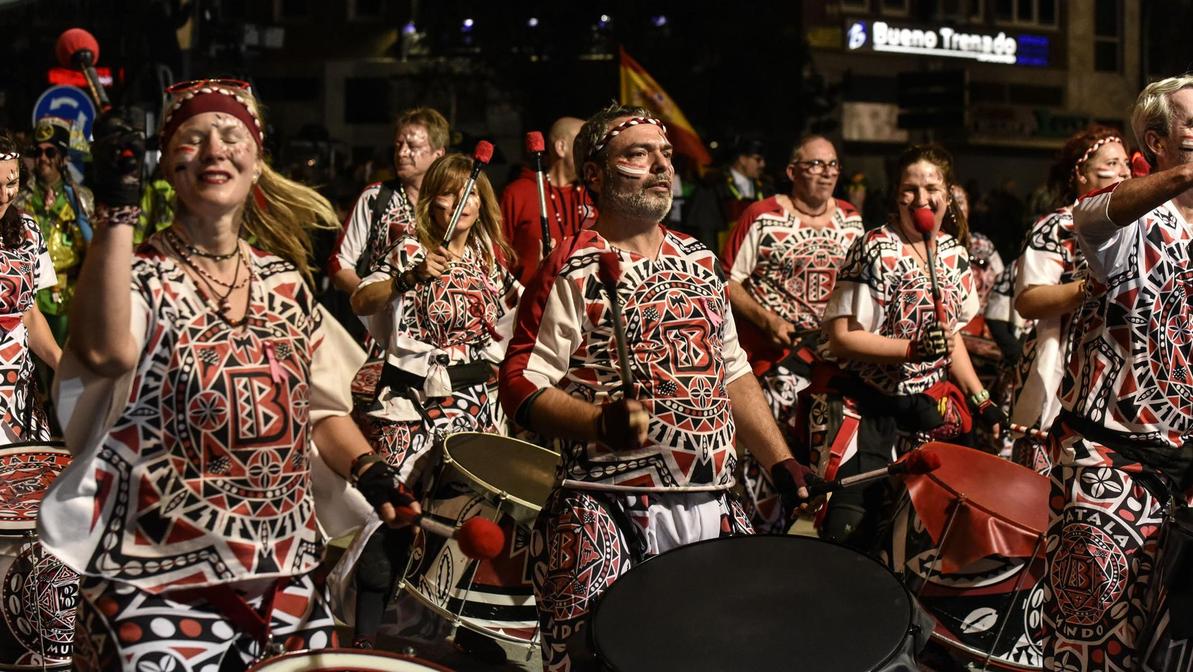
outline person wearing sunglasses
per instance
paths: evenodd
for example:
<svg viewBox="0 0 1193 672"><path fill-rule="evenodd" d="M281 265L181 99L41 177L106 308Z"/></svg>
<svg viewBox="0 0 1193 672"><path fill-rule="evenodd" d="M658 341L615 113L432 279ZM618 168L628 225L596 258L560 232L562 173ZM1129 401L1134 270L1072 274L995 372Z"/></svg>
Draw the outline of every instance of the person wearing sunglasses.
<svg viewBox="0 0 1193 672"><path fill-rule="evenodd" d="M50 256L57 279L55 285L37 293L37 303L59 345L63 344L68 334L68 314L78 275L91 234L90 222L94 211L92 190L72 182L66 164L70 146L71 126L69 121L55 117L42 117L36 124L33 135L33 146L26 151L26 156L33 160L33 179L26 182L16 205L37 221ZM48 389L49 375L43 370L43 381Z"/></svg>
<svg viewBox="0 0 1193 672"><path fill-rule="evenodd" d="M169 87L159 135L163 173L178 195L174 223L133 251L132 238L139 213L144 136L132 111L116 110L96 120L92 182L97 202L95 238L83 267L71 315L74 331L59 371L56 397L73 461L46 493L39 514L39 538L48 550L81 575L74 670L242 670L267 654L335 646L334 624L323 589L310 576L323 559L323 533L315 518L315 485L333 488L319 515L356 504L396 524L394 505L418 504L400 492L393 470L373 454L351 417L350 377L364 360L364 352L313 299L308 228L338 226L332 206L315 191L281 176L267 164L260 106L247 84L210 79ZM338 479L321 480L326 467L355 483L355 492Z"/></svg>
<svg viewBox="0 0 1193 672"><path fill-rule="evenodd" d="M792 444L796 441L798 415L798 393L808 386L815 350L802 342L819 334L822 313L834 286L837 273L851 244L864 233L861 217L850 203L832 198L841 170L835 145L823 136L811 135L799 140L792 150L786 174L793 184L790 192L759 201L744 212L724 248L720 261L728 279L728 291L742 346L748 354L778 424ZM767 476L746 450L743 455L747 510L757 531L768 533L785 533L791 512L780 511L780 497Z"/></svg>

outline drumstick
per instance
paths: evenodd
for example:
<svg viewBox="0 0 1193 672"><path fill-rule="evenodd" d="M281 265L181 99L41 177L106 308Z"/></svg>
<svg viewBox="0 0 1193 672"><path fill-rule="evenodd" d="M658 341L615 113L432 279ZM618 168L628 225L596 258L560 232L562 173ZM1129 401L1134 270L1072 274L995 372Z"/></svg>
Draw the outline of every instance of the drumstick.
<svg viewBox="0 0 1193 672"><path fill-rule="evenodd" d="M809 498L813 499L821 495L838 490L864 484L893 475L916 475L930 472L940 467L941 463L939 455L931 449L921 448L910 452L902 458L884 467L855 475L828 481L822 481L808 486Z"/></svg>
<svg viewBox="0 0 1193 672"><path fill-rule="evenodd" d="M598 275L608 295L610 303L615 341L624 398L629 399L633 397L633 376L630 365L622 312L617 288L620 275L620 265L618 255L613 252L604 252L598 256Z"/></svg>
<svg viewBox="0 0 1193 672"><path fill-rule="evenodd" d="M499 526L491 521L478 516L470 518L457 528L434 519L403 506L394 508L399 517L426 532L442 537L455 540L466 557L473 559L492 559L500 553L505 543L505 535Z"/></svg>
<svg viewBox="0 0 1193 672"><path fill-rule="evenodd" d="M448 245L454 235L457 224L467 201L471 194L483 166L488 164L492 158L494 150L493 144L481 139L476 146L472 157L474 162L468 179L465 185L464 192L457 203L443 236L443 245Z"/></svg>
<svg viewBox="0 0 1193 672"><path fill-rule="evenodd" d="M1011 422L1010 427L1011 431L1020 433L1042 439L1047 439L1048 433L1043 430Z"/></svg>
<svg viewBox="0 0 1193 672"><path fill-rule="evenodd" d="M548 215L546 205L543 160L543 154L545 150L545 141L541 132L533 131L526 134L525 141L525 149L534 158L540 213L540 224L542 240L541 250L543 260L549 255L551 247L551 237L548 222Z"/></svg>
<svg viewBox="0 0 1193 672"><path fill-rule="evenodd" d="M935 236L935 220L932 212L928 207L912 209L911 213L916 230L922 234L925 246L925 251L936 317L939 325L942 329L946 329L947 317L943 305L935 271L934 256L931 243Z"/></svg>

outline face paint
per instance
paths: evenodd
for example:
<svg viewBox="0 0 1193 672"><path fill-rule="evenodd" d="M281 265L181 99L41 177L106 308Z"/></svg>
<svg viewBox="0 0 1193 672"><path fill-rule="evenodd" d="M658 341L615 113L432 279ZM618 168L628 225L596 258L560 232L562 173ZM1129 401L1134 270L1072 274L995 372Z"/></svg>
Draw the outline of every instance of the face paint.
<svg viewBox="0 0 1193 672"><path fill-rule="evenodd" d="M1110 179L1118 177L1118 174L1113 171L1106 169L1100 169L1095 172L1095 176L1099 178L1106 179Z"/></svg>
<svg viewBox="0 0 1193 672"><path fill-rule="evenodd" d="M619 161L613 167L620 173L631 178L639 178L648 174L650 170L646 167L641 167Z"/></svg>

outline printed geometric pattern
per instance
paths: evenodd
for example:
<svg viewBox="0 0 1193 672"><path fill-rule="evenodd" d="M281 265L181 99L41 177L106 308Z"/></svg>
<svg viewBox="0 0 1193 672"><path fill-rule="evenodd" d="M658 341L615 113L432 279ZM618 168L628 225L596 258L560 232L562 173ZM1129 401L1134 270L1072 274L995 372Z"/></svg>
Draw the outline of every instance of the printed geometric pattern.
<svg viewBox="0 0 1193 672"><path fill-rule="evenodd" d="M23 214L21 220L24 227L22 246L12 249L0 246L0 425L10 433L24 441L44 441L50 438L49 425L44 411L35 398L35 367L28 345L28 332L20 318L33 304L41 271L40 264L50 261L37 221ZM5 432L0 429L0 441L4 441Z"/></svg>
<svg viewBox="0 0 1193 672"><path fill-rule="evenodd" d="M0 448L0 530L11 531L30 531L36 529L36 521L41 501L47 489L57 476L70 462L70 452L62 448L24 446L11 448Z"/></svg>

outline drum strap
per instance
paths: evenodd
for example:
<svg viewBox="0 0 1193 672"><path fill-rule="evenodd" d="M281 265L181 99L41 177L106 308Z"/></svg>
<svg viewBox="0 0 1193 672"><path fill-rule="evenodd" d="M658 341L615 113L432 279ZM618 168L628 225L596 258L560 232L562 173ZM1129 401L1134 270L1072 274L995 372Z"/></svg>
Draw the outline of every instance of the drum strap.
<svg viewBox="0 0 1193 672"><path fill-rule="evenodd" d="M631 518L618 495L597 491L585 491L601 506L605 509L625 540L630 555L631 565L636 565L646 560L648 548L644 531Z"/></svg>
<svg viewBox="0 0 1193 672"><path fill-rule="evenodd" d="M260 609L254 609L243 596L227 584L173 591L168 592L169 599L185 602L196 602L205 601L213 607L235 627L251 637L264 648L269 643L275 599L277 595L284 590L290 578L278 578L263 594Z"/></svg>

